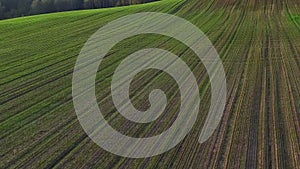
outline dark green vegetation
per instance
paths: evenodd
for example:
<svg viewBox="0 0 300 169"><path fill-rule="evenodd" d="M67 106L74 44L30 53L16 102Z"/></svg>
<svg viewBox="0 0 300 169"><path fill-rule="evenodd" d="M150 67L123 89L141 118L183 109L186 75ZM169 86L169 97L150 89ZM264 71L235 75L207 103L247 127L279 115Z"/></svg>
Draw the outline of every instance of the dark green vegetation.
<svg viewBox="0 0 300 169"><path fill-rule="evenodd" d="M144 3L153 1L155 0L0 0L0 19L4 19L22 16L55 12L68 11L73 10L88 9L103 8L117 6L122 6L127 5Z"/></svg>
<svg viewBox="0 0 300 169"><path fill-rule="evenodd" d="M117 168L277 168L299 168L300 164L300 18L300 6L300 0L201 0L165 0L148 4L109 9L70 12L13 19L0 22L0 162L0 168ZM200 114L193 129L182 142L173 149L161 155L144 159L129 159L116 156L103 150L89 139L78 122L72 103L71 84L73 67L79 52L85 42L95 31L108 22L125 15L144 11L158 11L177 15L190 21L206 33L215 46L221 57L226 71L228 86L228 98L225 112L220 125L211 138L203 144L199 144L197 140L209 106L210 87L205 69L187 47L171 38L154 35L149 36L141 35L124 40L112 49L111 54L103 62L97 76L96 88L99 105L111 107L111 112L105 112L106 119L123 133L138 137L153 135L159 133L169 127L177 114L166 114L155 122L148 125L134 124L119 116L112 105L109 87L112 73L123 58L136 51L145 48L156 47L168 50L180 56L190 67L198 80L201 97ZM140 73L132 84L131 90L133 102L140 110L147 109L149 90L158 86L165 90L169 98L168 110L177 110L180 103L177 85L165 73L154 71Z"/></svg>
<svg viewBox="0 0 300 169"><path fill-rule="evenodd" d="M293 18L297 24L300 24L300 16L293 16Z"/></svg>

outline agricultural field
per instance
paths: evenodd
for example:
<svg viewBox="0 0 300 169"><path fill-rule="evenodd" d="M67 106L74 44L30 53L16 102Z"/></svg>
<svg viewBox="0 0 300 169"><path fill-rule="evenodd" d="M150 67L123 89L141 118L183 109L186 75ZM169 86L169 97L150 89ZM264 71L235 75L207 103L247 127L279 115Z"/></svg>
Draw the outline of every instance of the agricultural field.
<svg viewBox="0 0 300 169"><path fill-rule="evenodd" d="M0 164L0 168L162 168L272 168L279 169L300 168L300 0L163 0L151 3L113 8L57 13L17 18L0 21ZM122 133L135 137L146 137L158 134L170 127L177 114L165 113L154 122L147 124L132 123L121 116L113 106L110 88L113 72L125 57L132 53L145 48L158 48L167 50L177 55L188 65L198 81L201 103L197 120L190 133L176 147L165 153L149 158L137 159L120 157L104 150L93 142L84 131L79 123L74 109L72 97L72 78L75 63L80 50L91 35L106 23L126 15L139 12L159 12L172 14L186 19L202 30L210 39L221 57L226 74L227 84L227 102L221 122L212 136L202 144L198 144L198 138L210 106L210 85L208 75L202 63L189 48L175 39L160 35L139 35L126 39L114 46L102 62L96 78L96 90L97 102L107 111L103 113L105 119ZM149 106L148 95L154 89L159 88L165 91L168 100L167 111L174 112L180 108L180 95L177 84L168 74L154 69L139 73L131 84L130 93L133 104L140 110L147 110Z"/></svg>

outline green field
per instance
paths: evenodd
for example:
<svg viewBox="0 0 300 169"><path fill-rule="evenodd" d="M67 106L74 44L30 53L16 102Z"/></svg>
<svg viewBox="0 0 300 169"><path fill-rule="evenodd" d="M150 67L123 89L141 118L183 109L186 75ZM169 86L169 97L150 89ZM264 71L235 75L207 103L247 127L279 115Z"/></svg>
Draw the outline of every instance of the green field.
<svg viewBox="0 0 300 169"><path fill-rule="evenodd" d="M0 21L0 164L0 168L133 168L295 168L299 168L300 164L300 19L300 0L235 0L164 0L153 3L114 8L57 13L18 18ZM77 119L72 100L72 74L77 57L84 44L92 34L107 23L117 18L139 12L161 12L173 14L186 19L200 28L211 40L221 57L226 73L228 94L226 107L221 123L210 139L203 144L198 144L198 138L206 117L210 102L210 89L209 78L203 65L188 47L172 38L158 35L140 35L124 40L116 45L104 60L96 78L96 95L99 103L109 111L103 113L111 125L128 135L139 137L156 135L169 127L178 114L165 114L152 124L136 124L126 120L114 108L110 93L110 84L113 72L121 61L133 52L146 48L162 48L177 54L190 67L198 81L201 98L200 114L192 130L183 141L170 151L152 158L132 159L116 156L100 148L85 134ZM178 110L180 104L178 87L172 78L165 73L152 70L138 74L132 84L131 92L133 104L139 109L145 110L149 107L148 96L151 90L159 87L165 91L169 102L166 110Z"/></svg>

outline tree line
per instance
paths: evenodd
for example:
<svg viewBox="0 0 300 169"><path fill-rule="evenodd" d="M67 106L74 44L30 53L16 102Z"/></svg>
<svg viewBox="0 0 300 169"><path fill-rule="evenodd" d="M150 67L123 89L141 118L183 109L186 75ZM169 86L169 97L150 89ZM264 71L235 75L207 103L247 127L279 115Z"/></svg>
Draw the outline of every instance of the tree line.
<svg viewBox="0 0 300 169"><path fill-rule="evenodd" d="M153 1L155 0L0 0L0 19L4 19L30 15L48 13L74 10L87 9L104 8L108 7L121 6L133 4L144 3Z"/></svg>

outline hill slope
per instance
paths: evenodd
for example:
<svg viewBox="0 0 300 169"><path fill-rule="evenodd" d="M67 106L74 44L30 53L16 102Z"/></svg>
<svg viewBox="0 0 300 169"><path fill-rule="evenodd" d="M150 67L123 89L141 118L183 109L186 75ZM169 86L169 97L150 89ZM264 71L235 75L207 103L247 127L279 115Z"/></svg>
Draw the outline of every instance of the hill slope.
<svg viewBox="0 0 300 169"><path fill-rule="evenodd" d="M0 21L0 113L0 168L7 168L66 168L94 167L101 168L201 168L268 168L300 168L300 81L300 24L300 5L298 0L279 1L275 0L235 0L202 0L165 0L160 2L119 8L70 12L36 16ZM90 140L79 124L73 107L71 86L73 69L77 56L87 39L98 29L110 21L130 13L152 11L170 13L184 18L196 25L207 34L221 56L227 76L228 96L226 109L220 125L211 138L203 144L196 142L209 106L210 87L205 69L200 62L195 62L195 56L186 46L171 38L155 35L150 36L142 35L124 40L112 49L111 53L103 62L103 70L99 70L97 77L97 98L104 106L112 107L110 91L111 73L127 55L143 48L157 47L171 51L181 57L190 67L198 80L201 93L200 115L191 133L175 148L161 155L144 159L129 159L118 157L103 150ZM169 110L178 109L178 89L174 81L166 74L154 70L139 75L132 85L136 88L132 92L139 97L133 99L134 104L141 109L147 108L149 91L159 86L165 90L170 101ZM115 127L120 129L123 133L138 137L153 135L159 133L170 126L177 114L167 114L149 125L136 124L126 121L111 107L111 112L106 112L105 116Z"/></svg>

